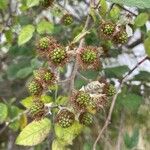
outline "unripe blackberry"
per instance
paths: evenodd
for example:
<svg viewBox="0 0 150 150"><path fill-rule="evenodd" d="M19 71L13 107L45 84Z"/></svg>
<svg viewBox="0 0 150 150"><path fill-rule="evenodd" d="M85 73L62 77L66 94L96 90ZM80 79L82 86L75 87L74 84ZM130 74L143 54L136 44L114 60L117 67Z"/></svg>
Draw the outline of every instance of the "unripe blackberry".
<svg viewBox="0 0 150 150"><path fill-rule="evenodd" d="M83 52L81 57L82 57L83 62L88 63L93 63L95 61L96 57L96 53L95 52L90 50L85 50L87 51Z"/></svg>
<svg viewBox="0 0 150 150"><path fill-rule="evenodd" d="M110 96L112 96L116 94L116 87L115 89L114 85L110 84L108 87L107 91L107 95Z"/></svg>
<svg viewBox="0 0 150 150"><path fill-rule="evenodd" d="M93 112L91 111L95 110L95 106L96 107L94 102L88 93L81 91L80 91L72 97L72 101L74 105L75 109L83 111L81 110L87 110Z"/></svg>
<svg viewBox="0 0 150 150"><path fill-rule="evenodd" d="M34 75L35 79L42 83L46 84L47 85L48 85L54 82L55 80L54 72L53 74L51 71L51 70L45 68L41 68L41 69L34 71Z"/></svg>
<svg viewBox="0 0 150 150"><path fill-rule="evenodd" d="M48 49L50 41L51 40L47 37L44 37L40 39L39 42L38 47L39 45L39 49L44 50Z"/></svg>
<svg viewBox="0 0 150 150"><path fill-rule="evenodd" d="M118 31L120 32L117 32L113 38L113 41L117 44L123 44L127 43L128 39L128 35L126 31L122 30Z"/></svg>
<svg viewBox="0 0 150 150"><path fill-rule="evenodd" d="M64 109L60 111L57 115L55 120L57 124L58 123L62 128L68 128L69 127L74 123L75 119L75 115L73 113L66 109Z"/></svg>
<svg viewBox="0 0 150 150"><path fill-rule="evenodd" d="M49 56L51 62L55 65L63 65L61 64L65 63L66 58L67 60L67 55L66 50L60 47L57 48L52 51L51 52Z"/></svg>
<svg viewBox="0 0 150 150"><path fill-rule="evenodd" d="M113 23L109 22L105 22L101 24L100 28L100 32L101 36L105 37L103 38L109 38L107 39L111 38L111 37L115 31L115 25Z"/></svg>
<svg viewBox="0 0 150 150"><path fill-rule="evenodd" d="M43 0L42 2L41 0L41 5L46 8L52 5L54 1L55 0Z"/></svg>
<svg viewBox="0 0 150 150"><path fill-rule="evenodd" d="M71 25L73 23L73 19L72 15L68 14L66 14L62 17L61 21L63 25L64 24L66 26Z"/></svg>
<svg viewBox="0 0 150 150"><path fill-rule="evenodd" d="M90 68L94 69L93 68L97 69L100 65L98 56L98 52L96 47L88 46L90 47L83 48L81 49L77 57L78 57L78 59L79 63L83 70L84 69L92 69Z"/></svg>
<svg viewBox="0 0 150 150"><path fill-rule="evenodd" d="M43 89L41 84L38 80L34 79L28 84L28 90L30 94L35 95L40 95L41 94Z"/></svg>
<svg viewBox="0 0 150 150"><path fill-rule="evenodd" d="M29 113L31 117L32 118L38 120L42 118L44 116L45 112L44 103L42 101L38 100L34 101L34 102L29 111Z"/></svg>
<svg viewBox="0 0 150 150"><path fill-rule="evenodd" d="M87 112L84 112L80 114L79 118L79 122L84 125L86 126L90 126L93 122L93 115Z"/></svg>
<svg viewBox="0 0 150 150"><path fill-rule="evenodd" d="M52 37L48 36L41 38L37 43L37 51L39 55L39 56L44 57L46 57L47 59L49 52L58 47L59 47L59 45L57 41Z"/></svg>

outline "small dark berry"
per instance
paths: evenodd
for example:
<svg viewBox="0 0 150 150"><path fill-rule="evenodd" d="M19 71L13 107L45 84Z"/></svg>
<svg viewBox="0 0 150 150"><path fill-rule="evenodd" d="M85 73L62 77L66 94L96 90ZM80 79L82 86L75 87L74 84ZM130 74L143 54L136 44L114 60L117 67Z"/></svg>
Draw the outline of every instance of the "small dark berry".
<svg viewBox="0 0 150 150"><path fill-rule="evenodd" d="M71 25L73 22L74 21L72 15L68 14L66 14L62 17L61 21L63 25L64 24L66 26Z"/></svg>
<svg viewBox="0 0 150 150"><path fill-rule="evenodd" d="M113 38L114 43L119 44L123 44L127 43L128 39L128 35L126 31L122 30L121 30L115 34Z"/></svg>

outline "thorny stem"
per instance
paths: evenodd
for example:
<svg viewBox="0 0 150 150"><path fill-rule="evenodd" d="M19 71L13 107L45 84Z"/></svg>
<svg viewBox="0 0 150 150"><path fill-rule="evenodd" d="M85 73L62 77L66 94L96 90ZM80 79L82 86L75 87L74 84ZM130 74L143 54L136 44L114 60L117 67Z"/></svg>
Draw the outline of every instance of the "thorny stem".
<svg viewBox="0 0 150 150"><path fill-rule="evenodd" d="M123 77L121 81L117 91L112 100L112 101L109 111L108 115L103 127L102 128L99 132L98 136L94 143L93 148L93 150L96 150L96 146L99 140L104 132L107 128L107 127L110 123L112 115L113 110L115 105L116 100L119 94L123 84L125 80L134 70L138 68L140 64L141 64L147 60L150 60L150 58L147 56L139 62L135 67L128 72L128 74Z"/></svg>

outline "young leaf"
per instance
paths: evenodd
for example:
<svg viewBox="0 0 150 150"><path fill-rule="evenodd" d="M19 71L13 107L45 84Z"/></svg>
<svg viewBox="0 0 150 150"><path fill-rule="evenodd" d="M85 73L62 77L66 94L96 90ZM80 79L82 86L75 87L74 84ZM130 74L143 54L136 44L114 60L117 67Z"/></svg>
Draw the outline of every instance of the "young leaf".
<svg viewBox="0 0 150 150"><path fill-rule="evenodd" d="M6 104L0 103L0 124L4 122L7 117L8 113L8 109Z"/></svg>
<svg viewBox="0 0 150 150"><path fill-rule="evenodd" d="M140 13L135 20L135 24L137 27L141 27L142 26L147 22L149 17L147 13Z"/></svg>
<svg viewBox="0 0 150 150"><path fill-rule="evenodd" d="M32 106L34 97L30 96L28 97L27 97L21 101L21 103L24 107L29 108ZM41 101L43 101L43 103L48 103L52 102L52 97L51 97L47 95L41 95L41 99L40 97Z"/></svg>
<svg viewBox="0 0 150 150"><path fill-rule="evenodd" d="M16 140L16 144L18 145L31 146L36 145L42 142L48 135L50 131L51 127L51 123L49 119L45 118L39 121L34 121L27 125L22 131L19 135Z"/></svg>
<svg viewBox="0 0 150 150"><path fill-rule="evenodd" d="M40 34L48 33L52 33L54 29L54 25L53 24L49 22L44 20L45 21L41 21L38 25L37 28L37 32Z"/></svg>
<svg viewBox="0 0 150 150"><path fill-rule="evenodd" d="M100 0L101 9L100 10L100 15L105 16L107 12L108 7L106 1L107 0Z"/></svg>
<svg viewBox="0 0 150 150"><path fill-rule="evenodd" d="M52 144L52 150L66 150L63 143L59 140L58 141L57 139L53 141Z"/></svg>
<svg viewBox="0 0 150 150"><path fill-rule="evenodd" d="M73 139L81 132L83 126L77 122L76 121L73 125L67 128L62 128L61 126L57 125L55 125L55 132L58 139L64 142L65 146L66 145L72 144Z"/></svg>
<svg viewBox="0 0 150 150"><path fill-rule="evenodd" d="M19 35L18 42L18 44L19 46L24 44L29 41L32 37L35 30L35 29L33 25L27 25L23 27Z"/></svg>
<svg viewBox="0 0 150 150"><path fill-rule="evenodd" d="M27 0L27 3L26 4L28 8L38 5L39 5L39 0Z"/></svg>

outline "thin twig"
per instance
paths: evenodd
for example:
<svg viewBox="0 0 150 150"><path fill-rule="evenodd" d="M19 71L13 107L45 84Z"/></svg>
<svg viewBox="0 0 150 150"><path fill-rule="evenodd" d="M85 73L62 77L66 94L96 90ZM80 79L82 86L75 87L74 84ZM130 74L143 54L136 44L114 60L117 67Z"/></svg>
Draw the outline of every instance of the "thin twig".
<svg viewBox="0 0 150 150"><path fill-rule="evenodd" d="M72 73L71 78L70 89L70 93L69 93L71 96L71 93L74 87L74 84L75 80L74 82L78 69L79 63L76 57L75 62L75 63ZM87 30L88 27L91 19L90 14L88 14L86 22L83 30ZM78 49L76 50L77 54L79 50L83 47L84 43L84 39L83 37L80 41Z"/></svg>
<svg viewBox="0 0 150 150"><path fill-rule="evenodd" d="M103 127L99 133L97 138L94 143L93 148L93 150L96 150L96 147L97 143L101 137L103 133L107 128L107 127L110 123L110 122L112 115L113 110L115 105L116 100L119 94L123 84L125 80L135 69L139 67L139 65L146 61L147 60L149 60L150 58L147 56L139 62L134 68L129 71L127 75L124 76L120 82L120 84L116 93L113 98L109 111L108 115Z"/></svg>

